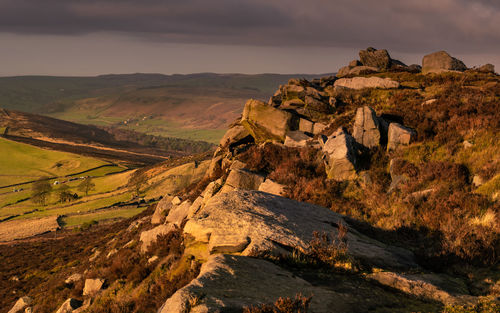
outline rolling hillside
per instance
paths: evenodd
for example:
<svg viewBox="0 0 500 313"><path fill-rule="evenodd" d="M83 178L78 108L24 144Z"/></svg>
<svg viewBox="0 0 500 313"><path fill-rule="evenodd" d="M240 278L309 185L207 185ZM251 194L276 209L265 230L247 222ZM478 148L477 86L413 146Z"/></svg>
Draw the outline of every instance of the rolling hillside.
<svg viewBox="0 0 500 313"><path fill-rule="evenodd" d="M94 77L54 77L32 76L0 78L0 108L43 114L61 119L84 124L111 126L134 130L149 134L208 141L216 144L229 123L239 116L245 101L249 98L267 100L279 85L285 83L292 77L302 77L309 79L325 75L305 75L297 74L289 75L267 74L255 75L202 73L186 75L137 74L123 75L105 75Z"/></svg>

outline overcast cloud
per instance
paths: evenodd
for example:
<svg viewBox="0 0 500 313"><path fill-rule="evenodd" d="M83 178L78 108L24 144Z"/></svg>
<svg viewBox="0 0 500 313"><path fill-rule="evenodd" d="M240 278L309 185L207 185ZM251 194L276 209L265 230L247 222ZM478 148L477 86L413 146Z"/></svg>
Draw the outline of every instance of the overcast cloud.
<svg viewBox="0 0 500 313"><path fill-rule="evenodd" d="M500 1L496 0L277 0L70 0L0 0L0 33L22 36L28 35L47 36L56 35L76 38L94 34L112 33L146 42L222 45L233 45L263 47L314 47L346 49L373 46L403 53L425 53L443 49L450 50L456 54L500 54Z"/></svg>

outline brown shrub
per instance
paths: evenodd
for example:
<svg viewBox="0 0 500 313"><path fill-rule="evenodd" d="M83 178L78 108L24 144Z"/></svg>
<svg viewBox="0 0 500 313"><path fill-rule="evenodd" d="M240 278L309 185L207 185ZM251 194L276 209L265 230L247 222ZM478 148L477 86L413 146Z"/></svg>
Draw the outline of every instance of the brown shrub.
<svg viewBox="0 0 500 313"><path fill-rule="evenodd" d="M306 297L298 293L293 299L288 297L281 297L273 304L266 304L258 306L252 306L244 308L244 313L308 313L309 304L312 298L313 297Z"/></svg>

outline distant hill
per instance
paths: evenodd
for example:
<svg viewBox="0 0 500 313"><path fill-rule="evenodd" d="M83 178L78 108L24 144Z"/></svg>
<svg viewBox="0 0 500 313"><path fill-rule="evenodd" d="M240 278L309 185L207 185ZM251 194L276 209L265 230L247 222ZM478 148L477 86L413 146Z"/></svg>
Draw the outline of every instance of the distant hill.
<svg viewBox="0 0 500 313"><path fill-rule="evenodd" d="M128 130L123 130L112 128L103 128L91 125L84 125L30 113L0 109L0 134L10 139L42 147L118 161L140 165L155 163L169 158L207 151L211 149L212 145L206 142L175 138L170 138L148 135Z"/></svg>
<svg viewBox="0 0 500 313"><path fill-rule="evenodd" d="M267 100L280 84L284 84L291 78L301 77L307 79L324 76L329 74L308 75L304 74L281 75L277 74L264 74L254 75L199 73L201 74L178 75L144 74L106 75L94 77L66 77L32 76L8 77L0 78L0 108L3 108L47 115L65 120L86 124L117 126L151 134L217 142L222 135L228 124L238 117L247 99L251 98Z"/></svg>

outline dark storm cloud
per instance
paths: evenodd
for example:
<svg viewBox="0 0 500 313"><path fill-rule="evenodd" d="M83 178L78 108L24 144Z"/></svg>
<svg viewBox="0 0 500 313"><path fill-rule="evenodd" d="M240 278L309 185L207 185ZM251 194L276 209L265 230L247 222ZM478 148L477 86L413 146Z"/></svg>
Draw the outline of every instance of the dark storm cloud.
<svg viewBox="0 0 500 313"><path fill-rule="evenodd" d="M103 0L99 1L57 0L0 0L0 32L78 35L97 32L119 32L139 36L147 40L195 43L262 45L266 46L293 45L329 46L350 48L371 45L410 52L421 52L439 48L452 49L463 52L498 52L500 48L500 1L496 0L286 0L279 1L251 0L184 0L178 1L140 0Z"/></svg>

